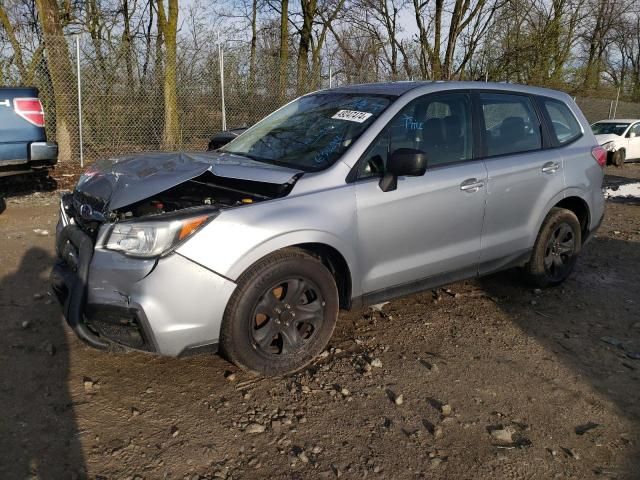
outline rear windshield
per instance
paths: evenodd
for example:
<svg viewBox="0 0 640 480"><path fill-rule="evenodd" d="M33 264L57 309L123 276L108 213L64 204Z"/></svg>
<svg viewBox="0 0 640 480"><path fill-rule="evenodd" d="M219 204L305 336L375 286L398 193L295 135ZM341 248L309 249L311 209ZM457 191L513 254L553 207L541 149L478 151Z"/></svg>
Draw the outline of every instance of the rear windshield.
<svg viewBox="0 0 640 480"><path fill-rule="evenodd" d="M296 100L262 120L246 132L222 148L224 152L241 155L258 161L285 166L305 171L319 171L331 166L392 102L394 98L380 95L352 94L331 92L307 95Z"/></svg>
<svg viewBox="0 0 640 480"><path fill-rule="evenodd" d="M617 135L622 136L630 124L621 122L620 123L610 122L598 122L591 126L592 130L595 135L609 134L613 134Z"/></svg>

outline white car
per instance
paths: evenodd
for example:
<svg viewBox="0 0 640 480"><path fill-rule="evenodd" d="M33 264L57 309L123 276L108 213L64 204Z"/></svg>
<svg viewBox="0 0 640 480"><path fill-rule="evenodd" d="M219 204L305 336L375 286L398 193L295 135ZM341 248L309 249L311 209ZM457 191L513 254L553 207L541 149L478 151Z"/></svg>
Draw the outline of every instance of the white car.
<svg viewBox="0 0 640 480"><path fill-rule="evenodd" d="M620 167L626 161L636 160L640 159L640 119L616 119L614 120L604 120L594 123L591 127L599 143L608 153L608 162Z"/></svg>

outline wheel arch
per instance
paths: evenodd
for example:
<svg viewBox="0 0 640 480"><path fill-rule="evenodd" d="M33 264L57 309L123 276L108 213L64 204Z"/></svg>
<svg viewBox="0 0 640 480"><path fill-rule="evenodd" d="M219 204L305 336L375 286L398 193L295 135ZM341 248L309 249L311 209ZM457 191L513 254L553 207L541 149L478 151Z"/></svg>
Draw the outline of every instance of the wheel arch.
<svg viewBox="0 0 640 480"><path fill-rule="evenodd" d="M532 229L529 244L532 248L545 220L553 208L564 208L573 212L579 220L583 240L588 234L591 227L591 213L588 202L583 197L584 191L576 188L570 188L564 190L556 195L547 202L544 208L540 209L534 224L531 225Z"/></svg>
<svg viewBox="0 0 640 480"><path fill-rule="evenodd" d="M555 204L554 207L567 209L573 212L577 217L581 227L582 238L585 239L589 231L590 223L590 211L587 202L583 199L577 196L568 196Z"/></svg>
<svg viewBox="0 0 640 480"><path fill-rule="evenodd" d="M315 230L299 230L270 238L247 249L242 248L234 252L232 261L224 268L216 269L214 265L213 270L235 282L246 271L262 259L277 252L287 249L294 248L302 251L320 260L330 272L335 279L339 294L340 308L348 309L352 308L352 298L358 298L361 293L359 289L357 257L351 245L344 240L328 232Z"/></svg>
<svg viewBox="0 0 640 480"><path fill-rule="evenodd" d="M322 243L299 243L301 244L291 245L290 248L298 248L319 259L331 273L335 280L338 291L340 308L348 310L352 307L352 292L353 284L352 275L348 263L342 254L335 248L329 245Z"/></svg>

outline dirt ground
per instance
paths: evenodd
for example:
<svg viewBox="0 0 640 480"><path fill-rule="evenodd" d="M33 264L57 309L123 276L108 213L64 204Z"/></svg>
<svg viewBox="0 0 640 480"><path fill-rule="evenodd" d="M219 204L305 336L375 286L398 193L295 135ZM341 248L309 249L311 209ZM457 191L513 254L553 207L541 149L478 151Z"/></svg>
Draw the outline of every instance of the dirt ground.
<svg viewBox="0 0 640 480"><path fill-rule="evenodd" d="M574 274L563 286L538 292L523 286L513 271L393 301L380 312L367 309L342 314L328 352L306 371L287 378L256 380L215 355L175 359L132 353L109 354L86 347L68 330L48 289L57 206L56 193L12 197L0 221L0 479L210 479L420 478L467 479L640 478L640 199L608 201L606 217L597 237L585 249ZM640 164L607 169L609 185L640 178Z"/></svg>

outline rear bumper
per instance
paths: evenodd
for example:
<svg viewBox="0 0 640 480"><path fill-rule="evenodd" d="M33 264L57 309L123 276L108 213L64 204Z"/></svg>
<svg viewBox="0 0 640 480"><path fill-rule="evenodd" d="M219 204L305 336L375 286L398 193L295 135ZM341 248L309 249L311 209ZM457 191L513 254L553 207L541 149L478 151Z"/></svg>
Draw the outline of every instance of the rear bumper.
<svg viewBox="0 0 640 480"><path fill-rule="evenodd" d="M31 142L28 146L28 157L24 158L25 153L24 150L25 146L23 146L23 152L20 158L0 160L0 177L24 174L46 170L51 168L57 164L58 151L58 147L57 143L51 142Z"/></svg>
<svg viewBox="0 0 640 480"><path fill-rule="evenodd" d="M32 165L41 164L44 166L52 166L57 163L58 153L58 147L57 143L51 142L32 142L29 147L29 161Z"/></svg>
<svg viewBox="0 0 640 480"><path fill-rule="evenodd" d="M52 287L62 306L65 318L78 337L90 345L99 348L122 347L176 357L189 351L217 344L224 311L236 284L175 253L160 259L137 259L91 246L91 253L79 245L84 241L79 234L70 239L68 230L79 232L90 241L89 237L72 224L67 226L60 224L58 228L58 260L51 274ZM87 269L86 281L82 281L85 265Z"/></svg>
<svg viewBox="0 0 640 480"><path fill-rule="evenodd" d="M594 224L596 225L592 225L588 232L586 237L583 242L583 246L589 242L594 238L596 233L602 224L602 223L604 219L604 214L602 214L599 220Z"/></svg>

